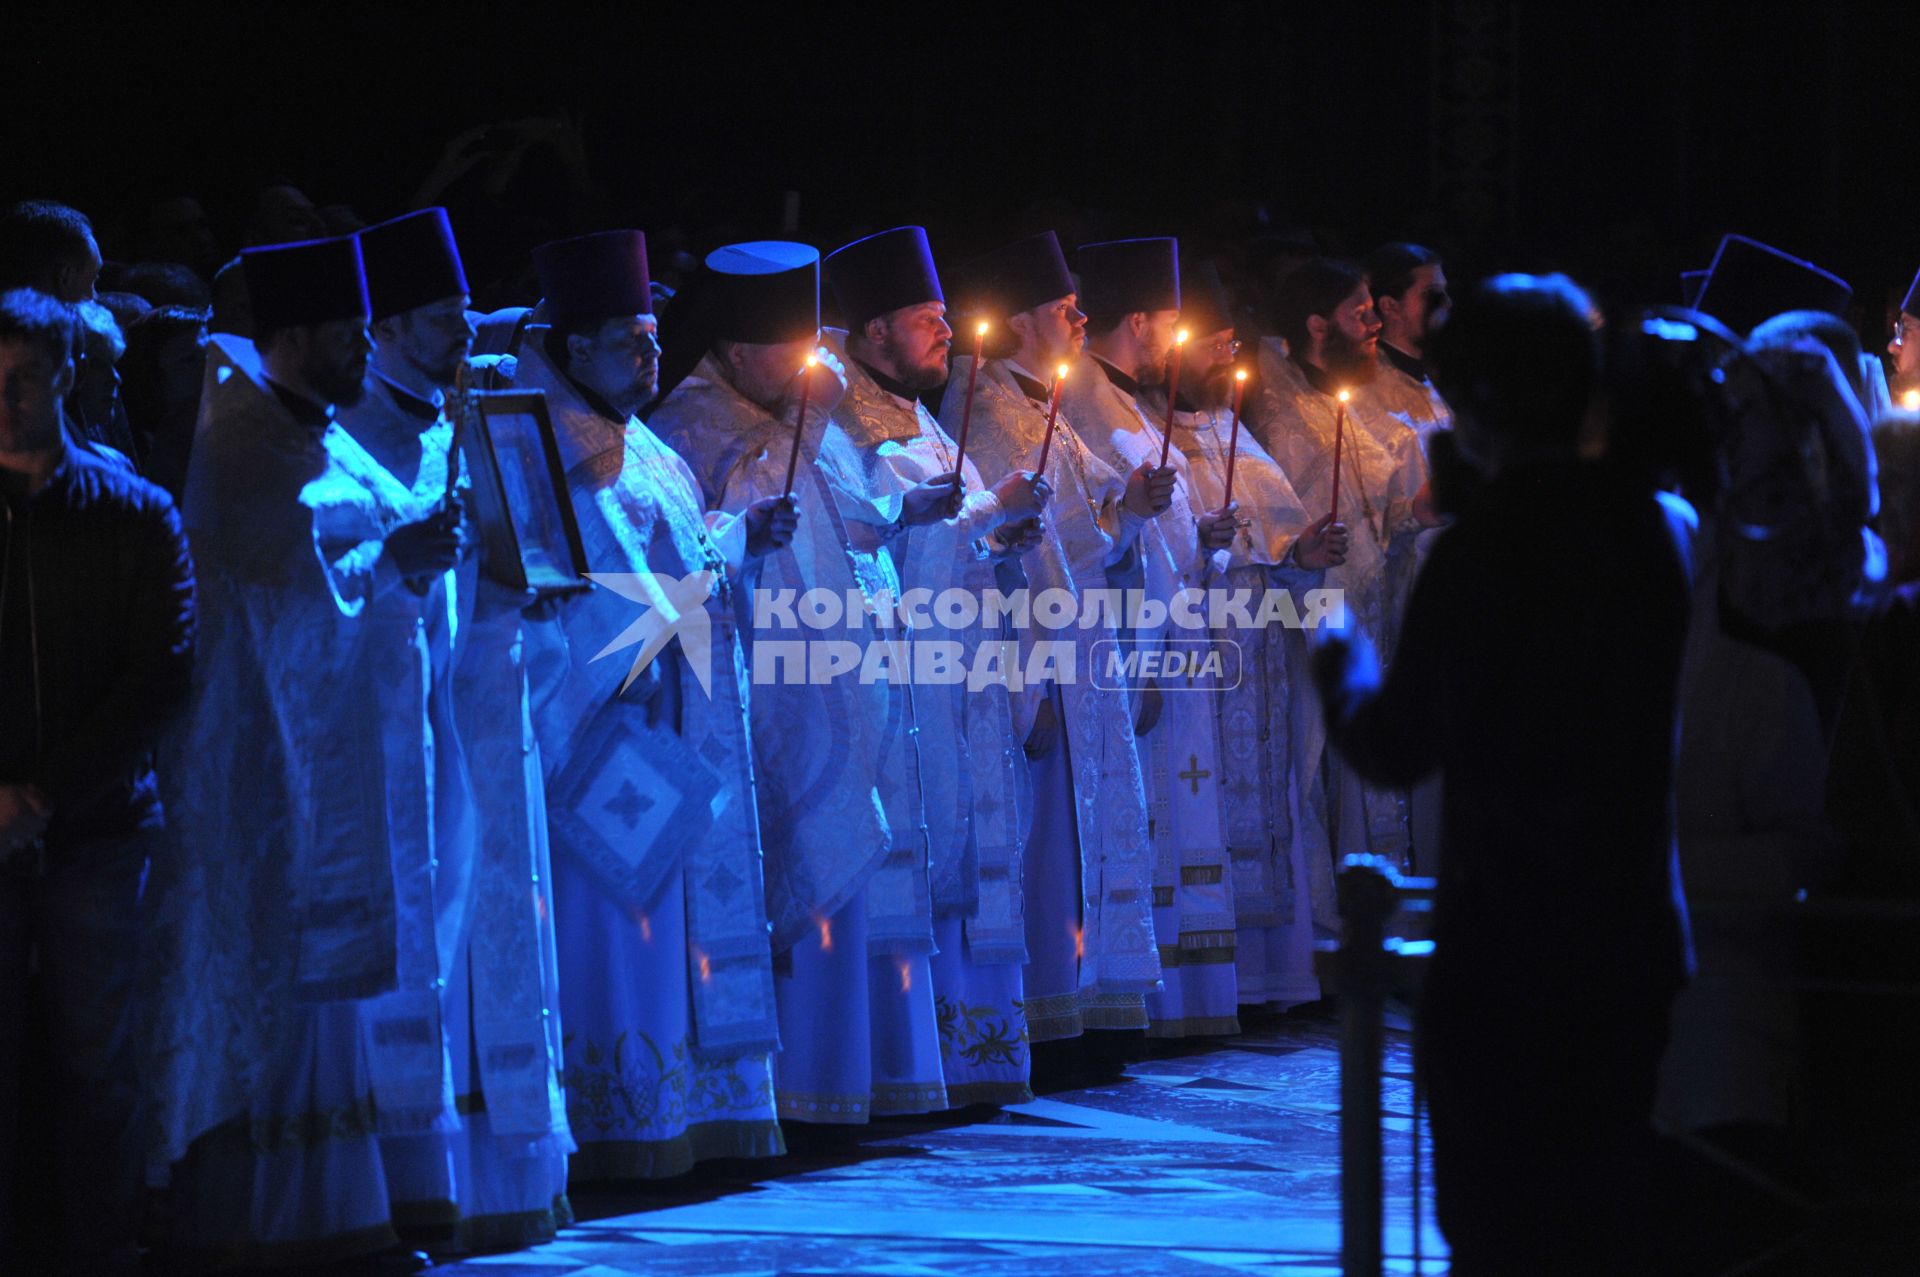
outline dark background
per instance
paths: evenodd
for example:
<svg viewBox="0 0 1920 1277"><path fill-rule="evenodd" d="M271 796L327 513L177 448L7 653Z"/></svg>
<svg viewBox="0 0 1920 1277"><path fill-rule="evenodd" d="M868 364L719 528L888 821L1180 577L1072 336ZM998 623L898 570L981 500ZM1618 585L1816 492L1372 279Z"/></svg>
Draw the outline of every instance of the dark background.
<svg viewBox="0 0 1920 1277"><path fill-rule="evenodd" d="M797 236L830 248L860 232L910 220L927 224L944 261L1044 225L1070 238L1165 232L1223 244L1286 225L1310 226L1330 248L1359 253L1384 238L1413 237L1441 245L1459 273L1496 267L1564 267L1615 300L1673 300L1677 270L1706 263L1722 231L1751 233L1848 276L1870 332L1920 263L1912 137L1920 110L1920 23L1913 6L1841 0L1797 7L1744 4L1283 3L1043 4L972 5L539 5L458 8L277 4L9 11L0 52L0 82L12 103L0 197L52 196L93 215L109 256L130 254L141 210L156 197L192 191L213 213L225 250L239 245L249 193L266 177L288 177L321 204L344 203L369 221L403 211L449 140L468 127L562 112L580 125L594 196L566 200L551 157L536 154L501 201L459 186L445 196L479 278L509 273L538 238L620 224L648 229L655 253L781 231L784 191L799 192Z"/></svg>

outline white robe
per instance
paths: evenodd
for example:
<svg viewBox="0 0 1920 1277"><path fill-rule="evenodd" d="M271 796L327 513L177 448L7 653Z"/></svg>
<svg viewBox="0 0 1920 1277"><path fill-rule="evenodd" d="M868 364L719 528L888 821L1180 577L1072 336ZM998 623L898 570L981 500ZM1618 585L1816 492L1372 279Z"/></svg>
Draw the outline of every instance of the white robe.
<svg viewBox="0 0 1920 1277"><path fill-rule="evenodd" d="M518 664L521 597L480 578L477 554L469 556L425 595L394 609L403 621L418 615L428 674L414 694L392 700L417 712L423 700L428 729L424 734L389 716L390 814L401 794L432 819L395 819L396 864L431 888L441 1036L446 1043L447 1079L459 1117L448 1114L423 1133L389 1133L381 1145L396 1217L452 1230L454 1247L463 1251L515 1248L552 1239L572 1148L561 1093L557 978L537 753L529 749L524 678ZM342 424L375 458L405 458L411 446L419 450L408 503L414 518L424 517L445 495L453 428L444 412L429 422L408 412L384 379L372 377L364 400L342 413ZM369 1004L374 1054L382 1036L399 1037L384 1021L407 1010L387 996ZM402 829L422 828L425 848L403 856ZM382 1129L396 1130L382 1105Z"/></svg>
<svg viewBox="0 0 1920 1277"><path fill-rule="evenodd" d="M1026 976L1026 1013L1033 1042L1078 1036L1085 1028L1139 1028L1145 1025L1144 995L1157 985L1160 967L1153 926L1146 799L1126 693L1093 680L1094 660L1120 633L1109 610L1095 627L1052 632L1030 627L1023 637L1023 650L1040 638L1074 643L1075 676L1047 690L1031 689L1021 699L1017 725L1024 740L1043 697L1052 698L1061 726L1061 746L1033 766L1036 814L1024 861L1030 961ZM1023 562L1030 591L1067 590L1091 612L1090 592L1109 589L1109 568L1134 559L1145 522L1123 510L1124 476L1086 447L1061 411L1045 475L1055 491L1044 516L1047 538ZM979 374L968 448L988 483L1038 465L1046 425L1046 410L1022 393L1006 360L991 360ZM959 421L970 361L956 360L942 412L949 421Z"/></svg>
<svg viewBox="0 0 1920 1277"><path fill-rule="evenodd" d="M1300 368L1268 339L1259 352L1261 387L1248 416L1268 453L1280 464L1315 520L1332 510L1335 442L1340 433L1340 520L1351 532L1347 561L1327 572L1326 586L1343 590L1346 612L1376 644L1383 664L1389 664L1398 624L1393 557L1411 554L1419 525L1412 504L1425 479L1424 462L1408 428L1373 411L1358 396L1348 406L1345 432L1337 432L1337 401L1313 388ZM1310 720L1301 732L1295 753L1297 774L1306 797L1302 812L1314 917L1329 926L1336 913L1332 880L1336 855L1378 853L1407 868L1410 843L1406 792L1368 787L1327 751L1316 698L1308 697Z"/></svg>
<svg viewBox="0 0 1920 1277"><path fill-rule="evenodd" d="M891 766L916 773L927 822L926 844L938 954L932 972L948 1097L951 1104L1017 1102L1030 1099L1020 969L1026 958L1018 853L1030 821L1030 786L1024 753L1015 741L1008 688L997 681L970 691L968 684L907 686L904 691L914 730L915 758L896 757ZM871 491L890 498L954 467L956 442L922 405L885 390L856 363L848 359L849 389L834 417L861 454ZM1007 517L970 458L963 463L968 495L958 516L899 534L890 545L904 588L935 599L952 589L979 599L1002 584L999 567L985 540ZM914 644L958 643L968 669L984 643L1004 641L1000 626L989 632L982 621L956 628L940 624L938 608L927 607L911 637ZM889 820L898 829L911 814L898 783L890 791Z"/></svg>
<svg viewBox="0 0 1920 1277"><path fill-rule="evenodd" d="M392 483L336 423L317 431L300 425L269 388L251 342L220 335L209 348L207 379L183 508L198 578L199 634L192 702L162 746L157 770L171 815L166 841L153 861L147 1086L156 1127L150 1161L173 1181L175 1244L189 1258L255 1263L332 1259L383 1248L394 1240L380 1153L371 1063L363 1044L361 1000L395 989L402 962L388 824L383 688L405 684L413 645L375 643L374 602L403 589L380 557L382 538L403 519Z"/></svg>
<svg viewBox="0 0 1920 1277"><path fill-rule="evenodd" d="M1222 797L1218 726L1213 705L1221 691L1212 678L1160 679L1161 717L1141 743L1141 762L1150 804L1149 832L1154 846L1153 890L1163 989L1148 998L1149 1033L1157 1038L1237 1033L1236 931ZM1171 506L1141 533L1141 572L1110 574L1114 585L1145 590L1147 597L1168 606L1181 590L1203 591L1222 580L1226 554L1210 555L1200 546L1197 520L1204 512L1184 450L1169 447L1166 463L1178 472ZM1081 359L1062 392L1062 403L1080 437L1120 473L1161 462L1165 416L1149 421L1147 406L1109 376L1105 365L1089 355ZM1132 631L1142 648L1160 647L1196 660L1213 649L1208 631L1177 626L1170 618L1160 625Z"/></svg>
<svg viewBox="0 0 1920 1277"><path fill-rule="evenodd" d="M744 522L733 515L706 514L696 479L683 461L638 419L612 421L592 406L545 355L544 329L532 328L519 358L515 386L545 393L591 573L683 577L703 570L715 573L715 588L704 604L712 645L710 696L676 643L659 658L663 701L686 748L712 768L723 785L712 826L688 848L652 858L645 901L614 898L575 854L589 830L568 811L549 817L556 856L555 908L560 945L569 1120L580 1146L572 1168L577 1179L650 1177L680 1173L703 1157L772 1155L783 1150L774 1117L770 1055L777 1041L749 728L750 703L732 593L744 552ZM592 767L619 769L619 741L655 749L638 696L621 696L633 654L605 649L642 615L642 607L604 584L566 600L544 639L565 657L535 677L536 722L550 774L598 795L597 783L581 779Z"/></svg>
<svg viewBox="0 0 1920 1277"><path fill-rule="evenodd" d="M1211 700L1220 725L1222 789L1238 945L1234 954L1240 1003L1280 1009L1319 998L1319 985L1313 969L1313 927L1305 896L1305 848L1297 838L1299 794L1292 760L1298 702L1312 699L1303 632L1275 624L1260 629L1228 628L1216 631L1216 642L1237 646L1226 676L1239 678ZM1224 506L1230 453L1233 467L1233 495L1243 527L1228 550L1228 566L1220 589L1249 591L1255 610L1267 590L1292 590L1296 612L1306 613L1303 591L1320 587L1326 573L1297 567L1291 557L1299 533L1314 521L1284 473L1242 421L1236 440L1229 408L1176 413L1176 442L1186 456L1197 503L1208 511Z"/></svg>
<svg viewBox="0 0 1920 1277"><path fill-rule="evenodd" d="M789 681L777 650L819 657L832 642L863 652L884 636L868 610L900 595L899 579L884 544L884 529L898 513L898 499L875 501L856 449L816 402L807 419L794 492L801 519L793 542L755 564L745 583L771 600L792 604L816 588L840 601L833 624L780 628L778 614L749 618L754 674L752 725L781 1030L774 1085L782 1119L859 1123L878 1113L930 1111L946 1107L929 961L934 942L924 844L915 850L920 814L896 832L884 797L899 777L882 773L896 732L904 731L904 689L887 677L865 680L854 670L829 679ZM794 427L736 392L710 354L655 412L653 426L686 459L701 483L708 509L737 513L758 498L781 494ZM851 592L862 613L849 616L843 605Z"/></svg>

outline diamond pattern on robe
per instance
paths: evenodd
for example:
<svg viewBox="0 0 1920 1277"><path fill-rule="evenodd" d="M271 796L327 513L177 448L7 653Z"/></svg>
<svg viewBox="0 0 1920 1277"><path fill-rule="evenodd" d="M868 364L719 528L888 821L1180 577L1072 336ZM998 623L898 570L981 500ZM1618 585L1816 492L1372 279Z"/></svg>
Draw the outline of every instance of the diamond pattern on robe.
<svg viewBox="0 0 1920 1277"><path fill-rule="evenodd" d="M716 866L706 879L704 884L708 891L723 902L730 901L746 884L723 863Z"/></svg>
<svg viewBox="0 0 1920 1277"><path fill-rule="evenodd" d="M641 818L657 804L654 799L640 792L630 779L624 779L617 793L603 805L605 810L622 820L629 831L636 829Z"/></svg>

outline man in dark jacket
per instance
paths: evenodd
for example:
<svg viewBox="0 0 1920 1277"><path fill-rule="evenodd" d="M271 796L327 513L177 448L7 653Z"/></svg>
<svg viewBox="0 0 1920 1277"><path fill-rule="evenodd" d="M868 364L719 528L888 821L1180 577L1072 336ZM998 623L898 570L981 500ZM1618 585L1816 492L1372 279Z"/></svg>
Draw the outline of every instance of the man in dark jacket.
<svg viewBox="0 0 1920 1277"><path fill-rule="evenodd" d="M1580 459L1599 373L1591 303L1563 277L1500 276L1481 285L1436 337L1434 355L1442 390L1457 410L1459 445L1489 480L1476 501L1439 539L1414 589L1391 674L1381 683L1364 643L1328 642L1314 666L1333 742L1355 769L1378 784L1406 785L1441 772L1445 848L1433 930L1436 948L1419 1016L1420 1061L1431 1100L1438 1212L1459 1275L1653 1272L1641 1208L1655 1083L1670 1003L1688 968L1685 928L1674 858L1672 788L1678 681L1688 617L1687 573L1659 501L1608 466Z"/></svg>
<svg viewBox="0 0 1920 1277"><path fill-rule="evenodd" d="M0 1270L19 1246L9 1210L21 1106L29 972L34 970L45 1006L46 1056L54 1091L38 1105L51 1110L66 1249L78 1270L113 1271L133 1257L141 1179L129 1007L148 842L162 821L149 753L188 689L193 625L193 574L179 519L164 492L68 441L62 426L63 403L74 382L72 310L44 293L18 289L0 296L0 585Z"/></svg>

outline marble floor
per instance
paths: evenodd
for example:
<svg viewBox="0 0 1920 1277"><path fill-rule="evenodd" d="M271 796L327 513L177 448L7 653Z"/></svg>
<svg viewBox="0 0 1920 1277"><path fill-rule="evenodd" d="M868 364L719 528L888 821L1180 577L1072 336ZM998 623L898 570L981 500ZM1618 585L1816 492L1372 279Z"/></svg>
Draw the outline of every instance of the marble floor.
<svg viewBox="0 0 1920 1277"><path fill-rule="evenodd" d="M1278 1277L1338 1274L1338 1069L1334 1020L1297 1013L1239 1037L1155 1052L1112 1084L1056 1092L1012 1109L970 1110L935 1121L884 1121L859 1130L802 1130L792 1134L793 1154L777 1161L717 1163L675 1182L575 1194L580 1222L547 1247L435 1266L468 1277L615 1277L619 1275L886 1274L898 1277L1012 1277L1016 1274L1262 1274ZM1405 1035L1389 1032L1383 1071L1388 1272L1440 1274L1447 1265L1427 1194L1415 1263L1410 1047Z"/></svg>

